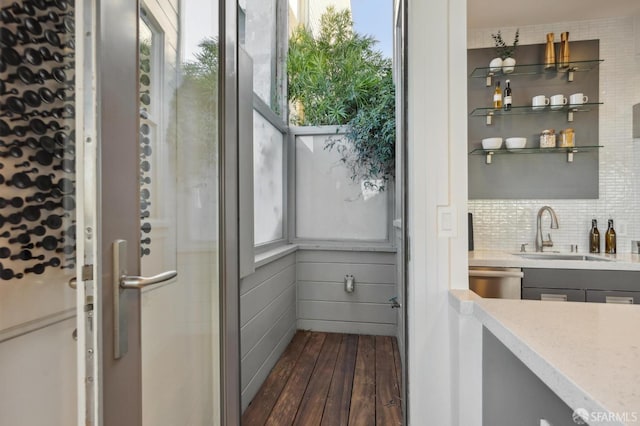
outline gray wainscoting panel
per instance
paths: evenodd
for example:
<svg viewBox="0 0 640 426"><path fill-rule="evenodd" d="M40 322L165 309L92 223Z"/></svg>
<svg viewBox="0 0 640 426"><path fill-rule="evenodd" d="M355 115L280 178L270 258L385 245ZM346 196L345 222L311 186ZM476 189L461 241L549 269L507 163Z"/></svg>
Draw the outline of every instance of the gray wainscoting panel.
<svg viewBox="0 0 640 426"><path fill-rule="evenodd" d="M597 150L592 152L580 152L574 155L574 163L568 163L566 154L557 153L493 155L493 164L486 165L484 155L469 155L469 199L597 199L599 195L599 154ZM588 112L575 112L573 122L568 122L566 112L551 111L533 114L512 114L493 117L493 125L487 125L484 117L468 116L468 152L481 147L481 139L489 137L527 137L527 147L539 147L539 133L546 129L555 129L557 133L566 128L575 128L576 146L606 145L606 141L599 140L599 109L594 107ZM599 67L587 72L575 72L574 82L568 82L566 73L551 72L535 75L498 75L493 82L500 80L503 91L507 79L511 80L514 106L530 106L532 97L538 95L550 96L560 94L568 98L572 93L584 93L590 102L599 102ZM494 87L487 87L484 78L468 78L468 113L479 107L491 107ZM599 59L599 40L570 41L571 61ZM519 64L531 64L540 63L544 54L545 44L519 46L515 56ZM495 55L495 48L468 49L468 76L477 67L486 67Z"/></svg>
<svg viewBox="0 0 640 426"><path fill-rule="evenodd" d="M319 331L363 334L396 335L396 312L391 307L390 298L396 296L396 276L395 253L307 250L300 250L297 254L297 280L298 284L297 303L298 328ZM355 292L347 293L344 288L344 279L347 274L353 275L355 279Z"/></svg>
<svg viewBox="0 0 640 426"><path fill-rule="evenodd" d="M241 363L242 411L248 405L294 335L296 328L296 261L295 252L256 269L254 273L241 280L240 286L241 322Z"/></svg>

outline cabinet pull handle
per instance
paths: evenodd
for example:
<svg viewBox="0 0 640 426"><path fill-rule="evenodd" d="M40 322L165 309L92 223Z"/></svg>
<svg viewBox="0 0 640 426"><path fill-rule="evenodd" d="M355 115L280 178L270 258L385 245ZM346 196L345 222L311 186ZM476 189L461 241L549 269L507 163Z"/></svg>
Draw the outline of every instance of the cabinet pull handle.
<svg viewBox="0 0 640 426"><path fill-rule="evenodd" d="M484 270L469 270L469 277L476 277L499 278L509 277L518 278L524 278L524 273L520 271L518 272L506 271Z"/></svg>
<svg viewBox="0 0 640 426"><path fill-rule="evenodd" d="M540 297L540 300L545 301L562 301L566 302L568 300L568 296L565 294L552 294L542 293Z"/></svg>
<svg viewBox="0 0 640 426"><path fill-rule="evenodd" d="M606 296L605 298L605 302L607 303L622 304L633 304L635 299L631 296L627 297L617 296Z"/></svg>

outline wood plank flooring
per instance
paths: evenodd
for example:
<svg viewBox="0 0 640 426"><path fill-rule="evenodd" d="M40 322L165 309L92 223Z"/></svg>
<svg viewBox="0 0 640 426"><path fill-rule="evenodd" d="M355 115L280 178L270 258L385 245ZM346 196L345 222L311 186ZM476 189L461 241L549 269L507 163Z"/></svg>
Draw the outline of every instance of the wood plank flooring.
<svg viewBox="0 0 640 426"><path fill-rule="evenodd" d="M260 426L264 425L281 426L295 425L310 426L318 425L325 426L387 426L402 425L400 382L400 361L396 339L388 336L369 336L302 331L298 331L285 351L242 416L242 426Z"/></svg>

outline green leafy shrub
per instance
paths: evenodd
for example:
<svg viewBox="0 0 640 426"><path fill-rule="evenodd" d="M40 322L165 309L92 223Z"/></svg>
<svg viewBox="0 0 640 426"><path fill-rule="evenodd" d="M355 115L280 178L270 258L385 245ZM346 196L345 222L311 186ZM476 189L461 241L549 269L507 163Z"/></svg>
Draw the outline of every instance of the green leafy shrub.
<svg viewBox="0 0 640 426"><path fill-rule="evenodd" d="M331 138L325 144L328 149L337 148L341 155L341 159L350 170L352 180L363 180L368 185L383 190L385 182L393 178L395 163L395 92L392 77L392 64L390 59L383 57L380 51L373 49L377 41L371 37L360 35L352 30L353 24L350 12L346 10L338 12L330 6L321 18L319 34L316 39L308 28L298 27L290 37L287 67L288 75L288 99L293 106L290 121L297 125L345 125L349 128L346 135L354 147L348 148Z"/></svg>

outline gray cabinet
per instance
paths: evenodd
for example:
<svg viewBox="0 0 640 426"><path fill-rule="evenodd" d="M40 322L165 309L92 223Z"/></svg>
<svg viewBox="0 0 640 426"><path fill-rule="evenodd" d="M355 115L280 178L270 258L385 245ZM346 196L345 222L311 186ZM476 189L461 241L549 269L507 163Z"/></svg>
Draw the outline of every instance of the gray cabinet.
<svg viewBox="0 0 640 426"><path fill-rule="evenodd" d="M634 271L599 270L577 269L550 269L528 268L523 270L524 274L522 281L522 298L536 300L554 300L581 301L605 303L631 303L640 304L640 272Z"/></svg>
<svg viewBox="0 0 640 426"><path fill-rule="evenodd" d="M573 410L567 405L488 330L483 328L483 377L482 381L483 391L483 425L498 426L507 426L522 425L539 426L542 418L554 426L575 426L572 416Z"/></svg>

